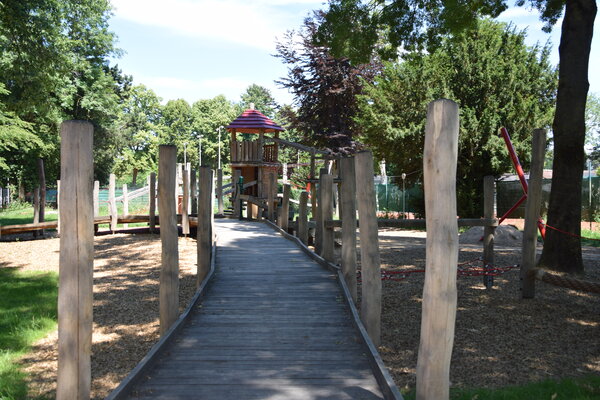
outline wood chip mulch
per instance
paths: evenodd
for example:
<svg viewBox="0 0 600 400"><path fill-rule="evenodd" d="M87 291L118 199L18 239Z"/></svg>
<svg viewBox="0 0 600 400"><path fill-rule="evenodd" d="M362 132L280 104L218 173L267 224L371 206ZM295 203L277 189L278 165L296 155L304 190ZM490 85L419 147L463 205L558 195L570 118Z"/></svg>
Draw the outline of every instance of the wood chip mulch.
<svg viewBox="0 0 600 400"><path fill-rule="evenodd" d="M537 283L535 299L523 300L519 298L519 271L515 269L495 277L493 290L485 290L481 277L458 276L458 306L454 347L451 370L452 386L469 387L497 387L541 380L600 374L600 296ZM109 394L146 353L158 337L158 280L160 264L160 240L157 235L137 234L117 234L96 237L94 273L94 326L92 366L92 392L94 399L101 399ZM400 281L383 280L382 345L379 350L399 387L414 387L420 329L421 307L424 273L415 273ZM391 271L423 269L425 265L425 240L422 234L400 233L385 229L380 236L382 269ZM25 269L58 270L58 238L23 242L0 242L0 267L16 267ZM30 396L54 397L56 374L56 332L35 345L35 349L21 360L33 377L30 386ZM196 241L191 239L179 238L181 278L180 311L193 295L196 269ZM600 249L584 248L587 279L600 283ZM520 247L496 247L496 266L507 266L520 263ZM470 261L481 256L481 244L460 244L459 262Z"/></svg>

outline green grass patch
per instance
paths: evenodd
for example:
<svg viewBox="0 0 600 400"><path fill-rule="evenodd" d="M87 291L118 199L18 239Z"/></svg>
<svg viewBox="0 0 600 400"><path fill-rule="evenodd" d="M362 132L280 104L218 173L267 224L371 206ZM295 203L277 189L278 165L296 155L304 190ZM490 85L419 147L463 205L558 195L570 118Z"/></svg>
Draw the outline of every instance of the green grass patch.
<svg viewBox="0 0 600 400"><path fill-rule="evenodd" d="M17 363L18 358L30 350L32 344L54 330L57 325L57 292L58 274L47 272L25 272L3 267L0 272L0 399L7 400L26 399L27 387L24 374Z"/></svg>
<svg viewBox="0 0 600 400"><path fill-rule="evenodd" d="M582 242L581 240L582 245L587 246L600 247L600 232L596 231L588 230L583 229L581 234L582 238Z"/></svg>
<svg viewBox="0 0 600 400"><path fill-rule="evenodd" d="M13 206L5 210L0 211L0 225L4 226L11 225L17 225L33 223L33 207L29 204L24 204L19 206ZM45 221L54 221L58 219L58 211L48 207L45 212Z"/></svg>
<svg viewBox="0 0 600 400"><path fill-rule="evenodd" d="M567 379L556 381L550 380L518 386L513 386L496 389L451 389L450 394L450 400L558 400L596 400L600 399L600 377L596 376L590 376L585 378ZM411 392L403 393L406 400L415 400L415 393L413 389Z"/></svg>

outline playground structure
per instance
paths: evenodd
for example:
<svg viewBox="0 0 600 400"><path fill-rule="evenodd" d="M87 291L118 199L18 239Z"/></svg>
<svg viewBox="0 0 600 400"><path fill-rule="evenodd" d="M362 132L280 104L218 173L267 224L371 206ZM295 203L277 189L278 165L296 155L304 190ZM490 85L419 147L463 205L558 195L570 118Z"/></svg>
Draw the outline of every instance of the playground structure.
<svg viewBox="0 0 600 400"><path fill-rule="evenodd" d="M247 219L264 218L276 223L283 234L290 237L288 232L292 231L308 253L308 229L314 226L316 254L310 253L318 262L334 270L339 269L332 264L336 228L341 228L342 254L340 285L347 286L349 298L357 299L356 268L356 226L361 231L362 292L361 319L372 344L377 345L379 340L381 300L381 281L377 235L378 226L428 227L427 277L438 276L436 283L427 278L423 302L432 301L423 313L422 338L418 370L421 393L448 388L447 377L456 305L451 298L440 298L440 292L455 293L456 260L452 258L456 248L456 226L484 226L484 263L493 265L493 233L497 222L493 216L493 178L487 177L484 184L485 218L472 220L456 219L456 210L451 210L454 187L453 165L456 161L456 137L458 130L458 109L453 102L441 101L431 104L429 112L425 157L426 192L429 199L443 198L451 201L441 205L431 200L426 204L428 220L402 220L376 221L372 177L372 158L368 152L336 160L336 167L321 169L319 179L311 174L311 189L315 191L312 206L314 221L307 220L308 192L301 193L299 203L300 215L297 221L289 221L288 214L290 186L284 184L282 200L271 190L262 198L234 190L234 204L239 204L236 217L242 217L243 203L256 205L256 215L249 206ZM89 229L73 231L74 219L82 218L89 227L95 225L88 209L80 210L68 202L69 195L93 206L90 176L78 176L62 183L61 208L71 211L61 213L61 267L62 315L71 315L71 320L59 322L67 333L60 359L73 357L72 343L81 343L74 363L62 363L62 371L59 375L60 398L85 398L85 385L88 380L89 348L84 344L90 334L85 327L91 324L91 305L87 292L91 299L91 276L81 273L81 265L89 265ZM176 212L176 168L172 147L163 146L160 155L159 206L163 223L155 219L155 226L160 224L163 249L160 296L161 304L161 332L165 346L177 320L177 290L176 241L178 217L185 231L185 221L198 226L198 286L205 289L211 276L211 265L215 260L211 245L214 241L211 204L214 197L211 172L206 166L199 170L198 196L196 217L183 206L180 218ZM79 149L92 145L84 141L72 149L65 149L66 166L62 176L67 178L68 172L90 166L75 159L77 169L67 163ZM341 220L333 219L333 187L337 183L338 187ZM444 362L434 365L420 356L430 351L444 353ZM190 185L186 169L182 172L183 204L188 204ZM535 181L533 169L528 203L535 204ZM266 185L276 189L276 175L268 171ZM76 262L69 264L68 255L76 242ZM452 318L452 326L440 327L439 322L442 317ZM64 294L63 288L78 287L77 293ZM154 193L155 177L150 176L149 192ZM76 133L90 129L75 123ZM138 219L146 221L151 225L151 213ZM524 269L524 276L531 276L530 269ZM305 148L315 157L316 149ZM223 185L218 185L217 192L223 192ZM109 219L118 223L120 217Z"/></svg>

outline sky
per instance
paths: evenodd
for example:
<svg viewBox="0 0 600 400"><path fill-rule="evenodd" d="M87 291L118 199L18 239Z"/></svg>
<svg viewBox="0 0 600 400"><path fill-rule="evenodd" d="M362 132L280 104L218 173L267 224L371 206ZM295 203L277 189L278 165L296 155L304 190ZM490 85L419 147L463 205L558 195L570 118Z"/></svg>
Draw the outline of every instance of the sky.
<svg viewBox="0 0 600 400"><path fill-rule="evenodd" d="M110 28L118 37L117 46L125 52L119 59L112 60L112 64L118 64L125 74L132 75L136 84L143 84L150 88L165 101L182 98L190 103L222 94L232 101L239 101L241 95L250 84L257 84L268 88L280 104L291 104L293 96L273 82L287 75L287 67L280 59L273 56L276 52L276 41L282 39L286 31L300 28L305 17L311 14L311 10L326 8L326 1L302 0L112 0L114 16L110 19ZM549 39L553 43L552 62L558 64L558 45L560 37L560 20L550 35L544 33L537 12L526 7L511 7L497 19L506 22L512 22L520 29L527 29L529 45L544 43ZM600 93L600 76L593 67L600 64L600 42L597 38L592 45L589 80L591 92ZM600 27L600 18L596 18L596 30Z"/></svg>

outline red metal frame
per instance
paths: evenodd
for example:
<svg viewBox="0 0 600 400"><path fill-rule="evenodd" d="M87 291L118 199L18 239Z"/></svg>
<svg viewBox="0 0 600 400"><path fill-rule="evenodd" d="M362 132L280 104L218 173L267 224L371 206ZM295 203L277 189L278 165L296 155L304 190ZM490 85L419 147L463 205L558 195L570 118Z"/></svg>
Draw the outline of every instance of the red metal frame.
<svg viewBox="0 0 600 400"><path fill-rule="evenodd" d="M500 224L522 204L526 200L528 191L528 184L524 172L517 155L512 144L510 137L506 128L502 127L501 130L501 135L504 140L508 150L509 154L514 166L522 186L524 194L511 209L510 209L500 218L499 223ZM545 224L543 220L539 218L537 223L542 239L545 239Z"/></svg>

